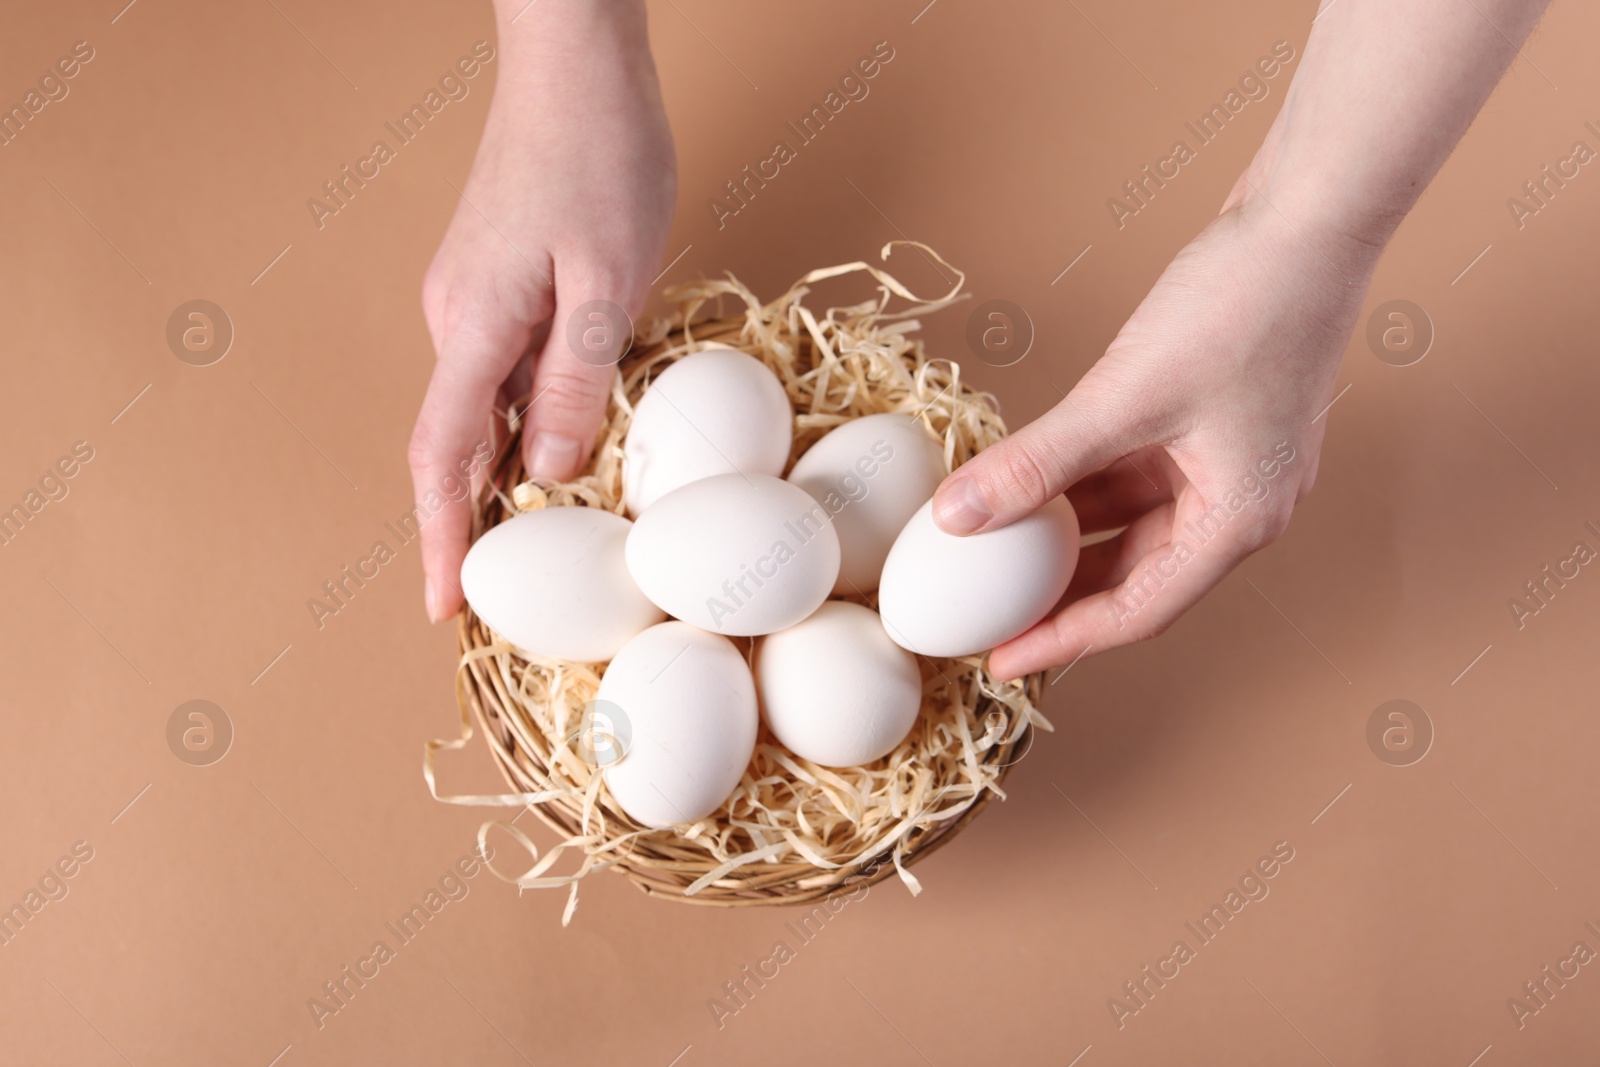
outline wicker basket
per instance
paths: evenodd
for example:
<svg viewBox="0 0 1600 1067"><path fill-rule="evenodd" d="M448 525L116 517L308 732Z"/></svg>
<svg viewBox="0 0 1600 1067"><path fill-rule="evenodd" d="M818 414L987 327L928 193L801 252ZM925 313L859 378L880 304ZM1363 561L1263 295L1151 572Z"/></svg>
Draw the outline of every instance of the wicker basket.
<svg viewBox="0 0 1600 1067"><path fill-rule="evenodd" d="M728 805L689 827L651 830L633 821L611 800L599 771L580 755L578 726L604 666L526 658L467 609L460 618L459 737L428 744L423 775L437 800L459 804L526 808L561 838L544 856L514 819L482 824L480 846L496 826L528 848L533 865L519 876L489 865L500 878L527 888L570 887L564 922L570 921L582 877L612 867L649 895L716 907L804 903L897 873L914 894L920 887L908 868L963 828L1000 789L1010 767L1027 752L1034 728L1051 729L1037 709L1043 675L1003 684L987 673L984 656L952 660L921 657L925 693L918 725L894 752L863 769L823 769L785 751L762 725L754 759ZM893 410L914 416L942 440L948 469L1005 435L994 399L963 386L958 364L927 358L915 333L921 316L960 300L964 276L923 245L914 246L957 278L949 293L932 301L918 298L880 268L861 262L813 271L775 301L763 304L732 277L676 287L666 294L679 305L676 315L650 323L622 361L604 433L589 468L571 484L524 482L517 448L505 448L477 501L474 535L520 511L549 506L592 506L622 512L621 447L635 403L662 365L708 346L734 347L764 360L784 382L795 411L793 460L834 425L867 414ZM467 745L475 726L484 732L494 761L515 793L501 796L441 796L435 780L435 755ZM816 314L802 302L815 281L856 272L877 279L877 299ZM576 858L576 871L551 873L563 858ZM910 305L890 312L895 297Z"/></svg>

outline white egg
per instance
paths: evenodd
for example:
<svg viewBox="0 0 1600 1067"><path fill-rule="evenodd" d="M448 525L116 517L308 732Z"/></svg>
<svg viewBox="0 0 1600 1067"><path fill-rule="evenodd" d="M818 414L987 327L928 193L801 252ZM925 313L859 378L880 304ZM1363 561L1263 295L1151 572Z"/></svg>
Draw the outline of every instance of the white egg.
<svg viewBox="0 0 1600 1067"><path fill-rule="evenodd" d="M838 595L865 594L877 587L883 564L897 535L920 505L930 498L946 474L940 445L920 423L902 414L877 414L848 421L823 436L798 459L787 478L823 503L832 518L841 543L841 571L833 592Z"/></svg>
<svg viewBox="0 0 1600 1067"><path fill-rule="evenodd" d="M746 636L767 634L790 626L811 614L827 598L838 576L840 557L839 539L822 505L797 486L771 476L751 473L719 475L690 483L662 497L635 522L624 552L629 570L643 594L670 615L712 632Z"/></svg>
<svg viewBox="0 0 1600 1067"><path fill-rule="evenodd" d="M734 349L710 348L686 356L659 373L639 399L624 444L624 497L628 512L636 517L663 495L692 481L729 472L781 475L792 444L792 409L781 381L759 359Z"/></svg>
<svg viewBox="0 0 1600 1067"><path fill-rule="evenodd" d="M795 754L826 767L851 767L867 764L891 752L914 726L921 705L922 683L916 657L890 640L876 612L858 604L830 601L797 625L762 638L756 648L755 677L762 713L774 736Z"/></svg>
<svg viewBox="0 0 1600 1067"><path fill-rule="evenodd" d="M629 639L665 616L641 591L628 573L624 547L633 524L623 517L594 507L551 507L519 514L487 530L470 549L461 567L461 587L474 612L502 637L533 655L585 662L609 660Z"/></svg>
<svg viewBox="0 0 1600 1067"><path fill-rule="evenodd" d="M1075 513L1065 497L1057 497L1035 512L1004 528L959 537L940 530L933 519L931 500L916 512L894 543L884 567L879 592L879 608L886 631L901 647L929 656L955 657L978 654L1021 634L1049 614L1068 586L1078 555L1079 529Z"/></svg>
<svg viewBox="0 0 1600 1067"><path fill-rule="evenodd" d="M605 669L595 700L605 707L610 729L624 752L620 761L603 767L604 782L619 805L636 821L655 828L702 819L722 806L739 782L753 754L759 719L752 675L741 653L729 640L681 622L671 621L652 626L629 641Z"/></svg>

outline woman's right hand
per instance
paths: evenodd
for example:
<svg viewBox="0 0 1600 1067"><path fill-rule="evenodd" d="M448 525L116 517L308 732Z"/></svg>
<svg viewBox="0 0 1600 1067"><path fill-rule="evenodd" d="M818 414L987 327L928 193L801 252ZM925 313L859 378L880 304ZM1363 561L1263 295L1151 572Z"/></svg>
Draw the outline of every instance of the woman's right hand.
<svg viewBox="0 0 1600 1067"><path fill-rule="evenodd" d="M648 41L642 0L538 0L497 4L499 69L487 125L454 217L423 281L423 310L438 359L410 443L409 458L418 506L432 493L435 505L488 438L494 404L530 396L521 443L525 468L534 477L563 481L575 475L589 456L605 410L616 368L590 355L586 362L568 343L567 320L592 300L612 303L636 316L663 257L676 197L676 158ZM458 495L421 523L426 608L433 622L455 615L462 602L458 576L470 532L470 501Z"/></svg>

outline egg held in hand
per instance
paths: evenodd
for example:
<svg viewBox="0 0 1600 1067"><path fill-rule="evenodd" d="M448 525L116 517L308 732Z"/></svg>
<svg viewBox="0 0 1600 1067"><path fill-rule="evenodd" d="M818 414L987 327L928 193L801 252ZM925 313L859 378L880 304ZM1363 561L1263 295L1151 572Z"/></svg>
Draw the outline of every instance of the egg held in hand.
<svg viewBox="0 0 1600 1067"><path fill-rule="evenodd" d="M531 655L584 662L609 660L632 637L666 616L642 593L629 574L625 560L625 544L633 524L620 515L591 507L550 507L518 514L485 531L470 549L461 567L461 586L471 609L498 634Z"/></svg>
<svg viewBox="0 0 1600 1067"><path fill-rule="evenodd" d="M1075 513L1065 496L1058 496L1030 515L999 529L959 536L946 533L934 523L931 499L914 514L894 543L884 567L879 590L879 610L888 635L903 648L929 656L956 657L980 654L1023 633L1048 615L1067 589L1079 554L1079 528Z"/></svg>
<svg viewBox="0 0 1600 1067"><path fill-rule="evenodd" d="M621 760L603 767L604 782L619 806L637 822L652 828L692 822L708 816L722 806L738 784L753 754L759 719L753 678L745 660L730 640L681 622L666 621L641 632L624 646L606 668L594 701L607 709L613 735L628 739Z"/></svg>
<svg viewBox="0 0 1600 1067"><path fill-rule="evenodd" d="M798 487L775 477L757 474L728 474L703 479L678 488L660 499L638 519L628 537L624 556L633 579L648 598L673 617L717 633L739 636L764 635L800 622L826 600L839 572L839 539L822 505Z"/></svg>
<svg viewBox="0 0 1600 1067"><path fill-rule="evenodd" d="M735 472L781 475L792 444L792 409L781 380L757 358L728 348L707 348L679 359L658 374L637 402L623 446L624 499L628 512L636 518L667 493L699 479Z"/></svg>
<svg viewBox="0 0 1600 1067"><path fill-rule="evenodd" d="M921 706L922 682L915 656L891 641L874 610L853 603L830 601L797 625L762 638L757 646L754 670L762 715L776 738L794 754L826 767L852 767L869 763L893 751L915 724Z"/></svg>
<svg viewBox="0 0 1600 1067"><path fill-rule="evenodd" d="M835 595L867 594L877 587L882 568L895 539L917 508L932 496L947 472L938 442L920 423L905 415L891 413L865 416L843 423L814 443L796 462L787 479L810 493L830 513L841 544L841 570L833 591Z"/></svg>

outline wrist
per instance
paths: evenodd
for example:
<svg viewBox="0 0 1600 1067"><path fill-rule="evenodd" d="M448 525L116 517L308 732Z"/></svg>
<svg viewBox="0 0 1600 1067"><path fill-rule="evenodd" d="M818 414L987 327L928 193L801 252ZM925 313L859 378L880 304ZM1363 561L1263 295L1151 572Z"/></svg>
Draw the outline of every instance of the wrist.
<svg viewBox="0 0 1600 1067"><path fill-rule="evenodd" d="M1263 195L1271 197L1273 204L1297 225L1354 254L1366 250L1374 260L1380 255L1409 211L1411 203L1376 192L1360 193L1344 182L1334 168L1328 167L1311 173L1273 175L1262 187Z"/></svg>
<svg viewBox="0 0 1600 1067"><path fill-rule="evenodd" d="M562 121L634 100L651 100L659 107L659 85L649 45L646 9L642 0L504 0L496 0L497 44L504 54L498 70L491 125L520 130L544 120L540 116L563 116Z"/></svg>
<svg viewBox="0 0 1600 1067"><path fill-rule="evenodd" d="M1270 139L1238 181L1233 199L1243 209L1274 215L1346 271L1370 271L1411 206L1383 196L1357 192L1342 172L1331 166L1288 166L1276 158Z"/></svg>

